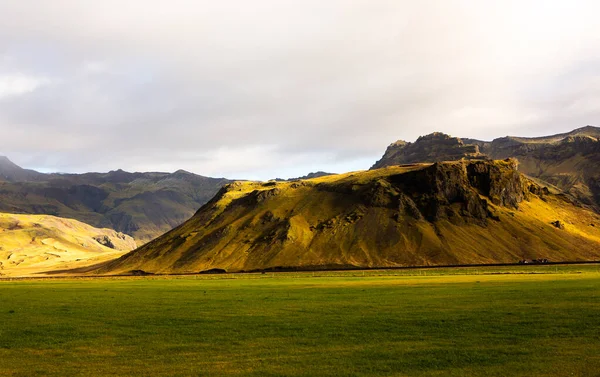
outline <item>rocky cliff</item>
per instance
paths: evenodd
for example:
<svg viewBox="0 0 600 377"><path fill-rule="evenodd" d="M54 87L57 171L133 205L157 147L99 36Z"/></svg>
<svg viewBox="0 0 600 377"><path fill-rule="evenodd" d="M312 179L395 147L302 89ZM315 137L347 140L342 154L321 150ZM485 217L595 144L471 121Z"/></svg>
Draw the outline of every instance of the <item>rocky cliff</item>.
<svg viewBox="0 0 600 377"><path fill-rule="evenodd" d="M590 208L600 212L600 128L588 126L566 133L535 138L513 137L502 137L489 142L472 139L447 138L461 140L462 151L470 147L477 151L476 155L456 153L457 148L448 148L448 141L432 135L424 137L429 141L424 143L420 138L414 143L394 143L388 149L381 160L376 163L373 168L409 163L420 160L429 161L434 156L439 160L458 160L462 158L489 158L494 159L517 158L519 162L519 170L529 176L543 180L568 193ZM419 153L407 154L408 146Z"/></svg>
<svg viewBox="0 0 600 377"><path fill-rule="evenodd" d="M390 145L381 160L377 161L371 169L375 169L387 166L423 162L429 162L450 161L464 159L475 159L488 158L481 153L478 146L474 144L466 144L459 138L450 136L440 132L436 132L428 135L419 137L414 143L411 143L400 140Z"/></svg>

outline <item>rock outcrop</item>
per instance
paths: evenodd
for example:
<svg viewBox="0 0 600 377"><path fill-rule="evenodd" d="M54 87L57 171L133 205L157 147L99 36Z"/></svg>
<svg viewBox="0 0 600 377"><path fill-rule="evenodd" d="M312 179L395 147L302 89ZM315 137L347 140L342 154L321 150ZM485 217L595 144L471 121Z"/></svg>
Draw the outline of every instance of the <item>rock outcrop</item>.
<svg viewBox="0 0 600 377"><path fill-rule="evenodd" d="M420 138L414 143L397 142L389 146L382 159L375 164L374 168L417 162L469 159L497 159L516 158L519 162L519 170L529 176L540 179L571 195L574 199L594 210L600 212L600 128L588 126L562 134L534 138L512 137L508 136L496 139L490 142L464 138L463 139L444 137L437 133Z"/></svg>
<svg viewBox="0 0 600 377"><path fill-rule="evenodd" d="M440 132L436 132L428 135L419 137L414 143L410 143L400 140L390 145L387 149L382 159L375 163L371 169L375 169L387 166L415 163L450 161L465 159L486 159L487 157L481 153L478 146L473 144L466 144L459 138L450 136Z"/></svg>

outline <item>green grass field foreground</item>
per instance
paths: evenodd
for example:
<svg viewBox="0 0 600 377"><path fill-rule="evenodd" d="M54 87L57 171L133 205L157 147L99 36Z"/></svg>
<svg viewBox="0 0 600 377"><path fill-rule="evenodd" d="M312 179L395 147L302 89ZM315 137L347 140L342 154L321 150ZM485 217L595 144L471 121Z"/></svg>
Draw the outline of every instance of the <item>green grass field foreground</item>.
<svg viewBox="0 0 600 377"><path fill-rule="evenodd" d="M63 279L0 281L0 376L16 376L195 375L316 376L320 375L477 376L600 376L600 267L596 265L456 269L255 274L167 277Z"/></svg>

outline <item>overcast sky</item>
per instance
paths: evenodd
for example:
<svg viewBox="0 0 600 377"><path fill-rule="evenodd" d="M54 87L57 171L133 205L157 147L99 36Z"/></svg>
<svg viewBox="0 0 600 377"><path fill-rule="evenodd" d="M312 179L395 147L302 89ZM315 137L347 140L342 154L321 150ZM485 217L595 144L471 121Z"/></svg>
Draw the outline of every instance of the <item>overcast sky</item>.
<svg viewBox="0 0 600 377"><path fill-rule="evenodd" d="M61 172L107 171L120 168L131 171L173 171L182 168L202 175L257 179L296 176L318 170L339 172L369 168L391 142L400 139L412 141L420 135L440 131L456 136L490 139L506 135L537 136L600 123L600 1L520 1L285 0L189 1L167 0L71 0L0 0L0 152L24 167Z"/></svg>

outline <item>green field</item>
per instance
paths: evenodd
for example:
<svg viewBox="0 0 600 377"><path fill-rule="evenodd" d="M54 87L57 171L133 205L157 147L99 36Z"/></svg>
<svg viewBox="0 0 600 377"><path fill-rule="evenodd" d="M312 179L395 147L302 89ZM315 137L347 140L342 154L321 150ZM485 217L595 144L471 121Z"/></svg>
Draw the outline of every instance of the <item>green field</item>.
<svg viewBox="0 0 600 377"><path fill-rule="evenodd" d="M454 269L257 274L210 276L26 280L0 281L0 376L21 376L196 375L315 376L319 375L478 376L600 376L600 271L598 265Z"/></svg>

